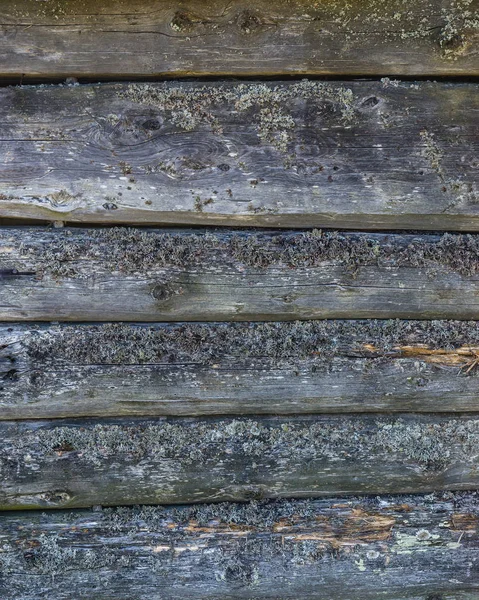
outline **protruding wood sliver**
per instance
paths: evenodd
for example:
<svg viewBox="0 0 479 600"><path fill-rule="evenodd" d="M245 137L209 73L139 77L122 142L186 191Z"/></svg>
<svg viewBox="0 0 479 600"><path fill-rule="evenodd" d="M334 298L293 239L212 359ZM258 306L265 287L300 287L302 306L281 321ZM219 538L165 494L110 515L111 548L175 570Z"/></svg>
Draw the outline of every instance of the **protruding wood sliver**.
<svg viewBox="0 0 479 600"><path fill-rule="evenodd" d="M479 237L475 235L412 235L323 232L319 231L279 232L145 230L118 228L92 229L2 228L0 234L0 319L11 321L250 321L334 318L476 319L479 312Z"/></svg>
<svg viewBox="0 0 479 600"><path fill-rule="evenodd" d="M318 500L268 502L264 503L196 505L170 508L143 506L131 508L36 512L4 514L0 522L2 576L0 590L3 600L25 600L46 594L50 600L62 600L70 594L81 600L96 598L123 600L171 599L276 598L281 588L281 600L304 598L350 600L352 588L356 600L369 600L381 597L389 600L446 599L475 600L479 591L476 568L479 543L477 529L479 511L477 493L449 493L424 496L383 496L367 499L341 497Z"/></svg>
<svg viewBox="0 0 479 600"><path fill-rule="evenodd" d="M477 4L476 0L418 0L406 6L401 0L349 2L341 1L306 2L302 0L269 2L265 0L214 0L156 1L153 8L148 0L44 2L24 0L2 0L2 35L0 39L1 75L20 78L84 77L93 79L150 76L296 75L301 74L330 75L478 75L477 46L478 41Z"/></svg>
<svg viewBox="0 0 479 600"><path fill-rule="evenodd" d="M383 81L322 82L318 81L268 82L185 82L15 87L0 90L0 217L74 223L183 224L290 227L323 227L372 229L479 230L478 174L478 125L475 116L479 108L477 84ZM51 3L35 2L43 8ZM115 63L123 64L113 52Z"/></svg>
<svg viewBox="0 0 479 600"><path fill-rule="evenodd" d="M1 509L67 508L100 505L156 504L291 497L317 497L343 493L414 493L438 490L471 490L479 487L479 419L471 417L403 415L393 418L373 415L329 416L307 417L272 417L205 419L92 419L0 422Z"/></svg>
<svg viewBox="0 0 479 600"><path fill-rule="evenodd" d="M173 416L389 412L474 412L478 411L479 381L479 326L477 322L439 321L304 321L289 323L189 323L150 325L110 324L90 325L0 325L0 420L71 417L168 415Z"/></svg>

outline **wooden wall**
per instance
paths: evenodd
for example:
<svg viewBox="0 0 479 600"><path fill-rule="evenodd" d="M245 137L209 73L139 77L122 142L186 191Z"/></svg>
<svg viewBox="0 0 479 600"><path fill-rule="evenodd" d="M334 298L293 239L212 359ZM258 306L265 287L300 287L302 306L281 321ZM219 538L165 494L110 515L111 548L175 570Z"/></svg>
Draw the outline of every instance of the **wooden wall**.
<svg viewBox="0 0 479 600"><path fill-rule="evenodd" d="M0 33L0 596L1 600L180 600L475 600L479 594L479 324L479 92L479 20L477 0L295 0L265 1L3 0Z"/></svg>
<svg viewBox="0 0 479 600"><path fill-rule="evenodd" d="M478 35L477 0L417 0L411 4L398 0L332 0L278 0L272 3L265 0L203 0L157 1L153 4L145 0L48 0L2 0L2 22L3 34L0 49L5 58L2 70L7 76L42 79L57 77L120 78L150 77L219 76L354 75L441 76L478 75L477 50Z"/></svg>

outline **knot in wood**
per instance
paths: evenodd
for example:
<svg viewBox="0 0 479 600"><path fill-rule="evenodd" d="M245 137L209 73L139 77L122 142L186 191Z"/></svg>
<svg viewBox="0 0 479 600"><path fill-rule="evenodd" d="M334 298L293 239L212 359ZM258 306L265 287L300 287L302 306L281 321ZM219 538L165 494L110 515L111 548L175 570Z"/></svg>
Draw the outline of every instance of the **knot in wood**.
<svg viewBox="0 0 479 600"><path fill-rule="evenodd" d="M165 302L169 300L176 295L180 295L183 293L183 289L179 285L168 283L156 283L152 289L151 294L155 300L161 302Z"/></svg>
<svg viewBox="0 0 479 600"><path fill-rule="evenodd" d="M257 15L250 11L246 10L241 13L238 17L237 23L242 33L246 34L250 34L261 28L262 24L261 20Z"/></svg>
<svg viewBox="0 0 479 600"><path fill-rule="evenodd" d="M182 32L191 30L194 25L192 18L184 11L177 11L173 17L170 25L173 30L178 32Z"/></svg>

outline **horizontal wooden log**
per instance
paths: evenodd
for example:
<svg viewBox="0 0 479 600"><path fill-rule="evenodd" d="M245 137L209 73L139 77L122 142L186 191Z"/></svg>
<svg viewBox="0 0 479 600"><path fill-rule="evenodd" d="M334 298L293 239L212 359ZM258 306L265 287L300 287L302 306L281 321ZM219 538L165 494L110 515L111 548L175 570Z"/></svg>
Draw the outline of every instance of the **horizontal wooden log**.
<svg viewBox="0 0 479 600"><path fill-rule="evenodd" d="M425 496L385 496L374 498L351 498L263 503L200 505L174 508L146 507L39 513L12 513L2 516L0 523L0 592L3 600L24 600L42 597L59 600L75 597L81 599L150 600L225 599L313 600L474 600L479 593L478 565L479 543L477 530L479 513L477 493L448 493Z"/></svg>
<svg viewBox="0 0 479 600"><path fill-rule="evenodd" d="M310 322L279 323L140 325L119 324L58 326L20 325L0 325L0 420L93 416L126 416L165 415L178 416L262 414L300 414L330 412L473 412L478 410L479 382L478 376L479 326L477 322L421 321L316 321Z"/></svg>
<svg viewBox="0 0 479 600"><path fill-rule="evenodd" d="M314 497L350 493L415 493L439 490L471 490L479 487L479 419L471 416L451 417L445 416L403 415L394 418L369 415L329 416L307 417L275 417L203 419L94 419L0 422L0 509L78 507L100 505L175 503L291 497Z"/></svg>
<svg viewBox="0 0 479 600"><path fill-rule="evenodd" d="M478 161L479 130L476 115L479 105L477 84L381 81L332 82L307 81L283 83L183 83L21 87L0 89L0 217L89 223L190 224L291 227L323 227L380 229L479 230Z"/></svg>
<svg viewBox="0 0 479 600"><path fill-rule="evenodd" d="M1 228L0 233L0 319L8 321L23 320L58 321L248 321L332 318L439 318L476 319L479 313L479 237L475 235L417 235L330 233L315 231L290 233L145 231L120 228L92 229Z"/></svg>
<svg viewBox="0 0 479 600"><path fill-rule="evenodd" d="M1 75L44 78L73 76L94 78L111 77L210 75L333 74L478 75L477 47L478 37L477 2L473 0L418 0L407 7L401 0L352 2L338 1L313 3L305 0L283 1L272 3L265 1L187 0L180 2L160 0L153 6L146 0L43 2L28 0L2 0L2 34L0 39Z"/></svg>

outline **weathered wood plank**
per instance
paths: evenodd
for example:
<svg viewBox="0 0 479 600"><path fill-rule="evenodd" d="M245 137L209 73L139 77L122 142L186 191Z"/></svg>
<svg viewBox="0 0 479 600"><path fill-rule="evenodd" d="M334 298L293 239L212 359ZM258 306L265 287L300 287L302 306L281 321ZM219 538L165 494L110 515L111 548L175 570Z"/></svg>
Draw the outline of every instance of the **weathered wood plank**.
<svg viewBox="0 0 479 600"><path fill-rule="evenodd" d="M2 516L0 523L0 592L3 600L23 600L46 597L52 600L79 599L151 600L210 599L331 600L474 600L479 593L478 563L479 543L477 530L479 511L477 493L449 493L425 496L391 496L261 503L200 505L174 508L147 507L40 513L12 513Z"/></svg>
<svg viewBox="0 0 479 600"><path fill-rule="evenodd" d="M5 509L110 505L173 503L291 497L312 497L349 493L417 493L438 490L469 490L479 488L479 419L467 416L453 418L446 416L403 415L394 418L369 415L339 416L322 416L309 417L275 417L203 419L91 419L0 422L0 508Z"/></svg>
<svg viewBox="0 0 479 600"><path fill-rule="evenodd" d="M8 321L23 320L58 321L248 321L332 318L442 318L477 319L479 312L479 237L475 235L418 235L327 233L317 231L288 233L147 231L118 228L108 229L90 229L2 228L0 232L0 319Z"/></svg>
<svg viewBox="0 0 479 600"><path fill-rule="evenodd" d="M146 0L118 0L98 3L93 0L61 1L3 0L0 44L1 74L19 77L125 77L140 76L321 74L479 75L479 64L477 58L478 31L477 6L476 0L419 0L407 5L400 0L366 0L358 2L335 1L281 0L271 3L266 0L244 1L211 0L157 1L153 6Z"/></svg>
<svg viewBox="0 0 479 600"><path fill-rule="evenodd" d="M184 416L240 414L299 414L329 412L453 412L478 411L479 379L476 375L479 349L479 326L477 322L375 321L317 321L311 322L280 323L140 325L111 324L95 326L0 325L0 420L92 416L161 415Z"/></svg>
<svg viewBox="0 0 479 600"><path fill-rule="evenodd" d="M373 229L412 229L479 230L478 174L479 96L477 84L413 83L374 82L206 83L133 84L4 88L0 94L0 217L99 223L254 225L288 227L334 227Z"/></svg>

